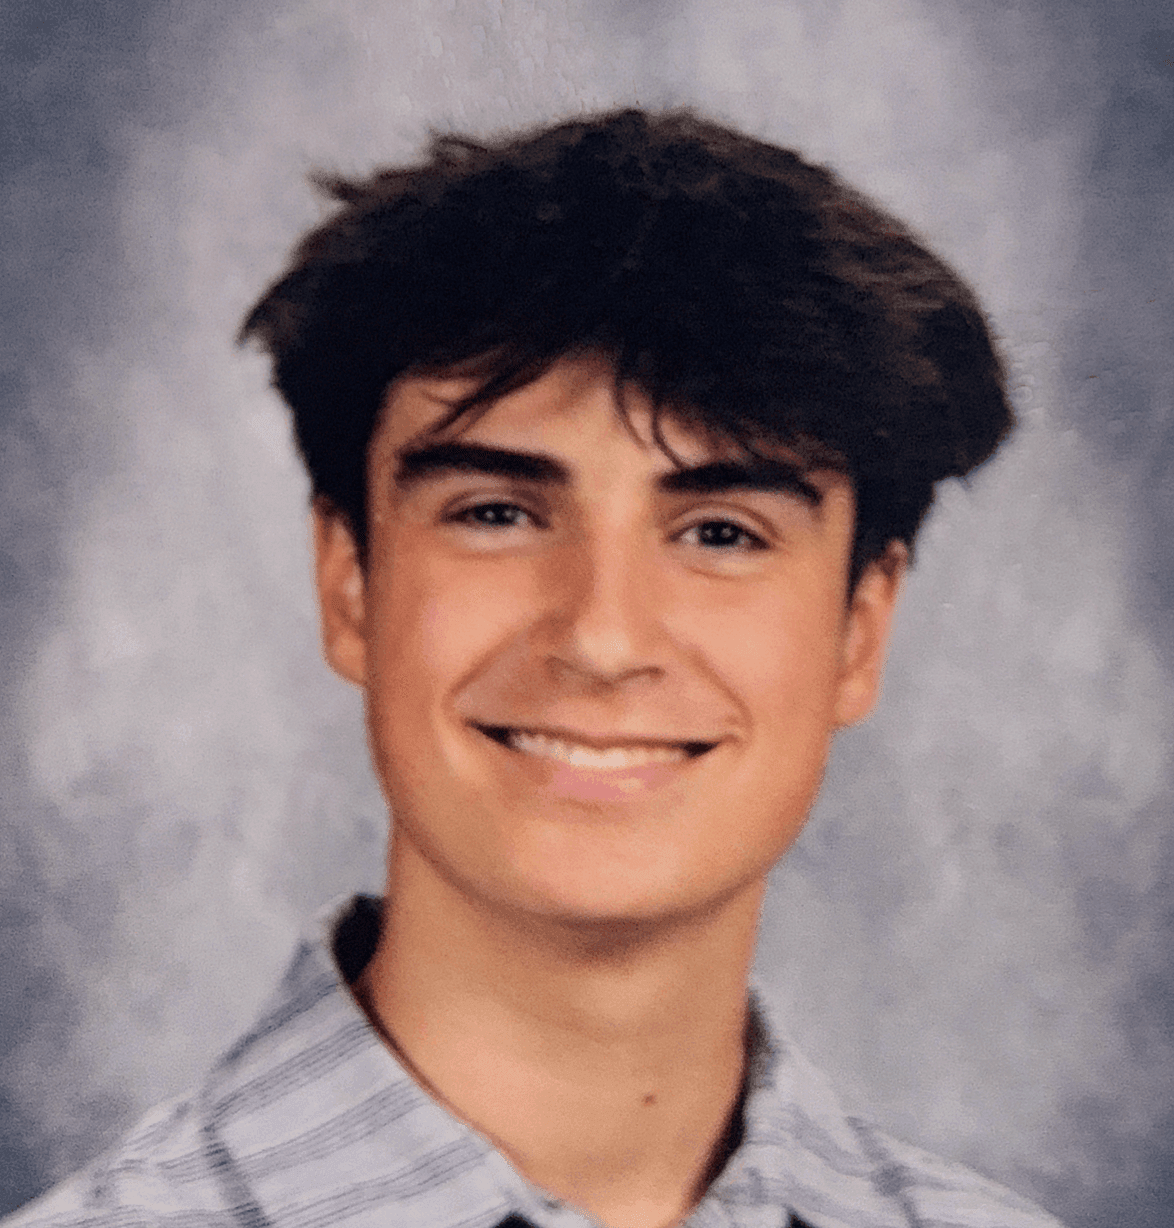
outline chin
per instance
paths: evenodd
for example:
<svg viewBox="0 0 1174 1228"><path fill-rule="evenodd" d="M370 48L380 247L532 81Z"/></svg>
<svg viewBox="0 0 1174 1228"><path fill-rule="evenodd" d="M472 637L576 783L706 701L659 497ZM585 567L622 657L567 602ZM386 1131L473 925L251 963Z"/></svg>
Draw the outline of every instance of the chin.
<svg viewBox="0 0 1174 1228"><path fill-rule="evenodd" d="M521 876L520 889L511 893L513 907L540 920L588 935L637 935L653 930L664 930L710 918L743 896L759 894L765 875L731 877L729 883L715 882L711 871L706 877L704 889L699 889L698 876L679 875L668 881L662 874L651 880L634 874L617 876L613 867L603 867L596 874L584 873L554 879L547 868L547 874Z"/></svg>

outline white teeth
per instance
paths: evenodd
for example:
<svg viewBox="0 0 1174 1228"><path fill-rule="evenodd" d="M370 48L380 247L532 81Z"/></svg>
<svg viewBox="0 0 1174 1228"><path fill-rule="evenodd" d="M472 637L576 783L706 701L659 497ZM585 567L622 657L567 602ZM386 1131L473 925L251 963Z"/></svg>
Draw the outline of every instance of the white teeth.
<svg viewBox="0 0 1174 1228"><path fill-rule="evenodd" d="M510 746L527 753L562 761L574 766L603 769L621 769L655 763L679 762L687 758L685 747L616 747L600 750L577 743L560 740L547 735L514 730L509 734Z"/></svg>

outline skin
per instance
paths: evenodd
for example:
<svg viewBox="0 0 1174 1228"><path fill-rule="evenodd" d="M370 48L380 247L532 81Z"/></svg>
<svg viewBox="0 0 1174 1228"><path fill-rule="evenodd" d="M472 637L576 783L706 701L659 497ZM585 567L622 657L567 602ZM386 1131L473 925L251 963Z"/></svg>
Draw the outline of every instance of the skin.
<svg viewBox="0 0 1174 1228"><path fill-rule="evenodd" d="M369 453L369 548L364 570L345 522L321 502L314 513L324 652L333 669L363 690L373 759L394 819L384 931L355 993L382 1034L430 1092L492 1141L528 1179L614 1228L661 1228L682 1219L701 1197L719 1161L743 1075L746 981L768 872L796 838L817 792L835 731L864 717L874 704L906 556L897 542L846 591L855 512L850 480L830 470L805 474L817 499L789 490L665 491L675 463L653 443L648 405L637 390L625 390L626 426L609 368L598 358L568 360L442 437L545 456L566 472L562 485L452 470L397 482L404 453L432 440L431 429L476 384L468 379L406 378L392 386ZM652 787L604 788L601 798L561 793L553 763L498 745L477 724L575 733L596 743L717 743ZM735 450L662 421L664 439L688 467L735 456Z"/></svg>

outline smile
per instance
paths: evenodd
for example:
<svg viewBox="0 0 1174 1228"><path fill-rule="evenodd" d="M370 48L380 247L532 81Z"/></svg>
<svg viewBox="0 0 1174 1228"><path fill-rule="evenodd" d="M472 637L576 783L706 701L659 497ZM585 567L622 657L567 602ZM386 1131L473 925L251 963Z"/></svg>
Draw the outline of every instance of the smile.
<svg viewBox="0 0 1174 1228"><path fill-rule="evenodd" d="M479 730L503 746L527 755L557 761L574 767L608 771L620 771L649 765L679 763L696 758L715 746L713 742L660 742L624 740L609 744L591 744L564 736L516 728L479 726Z"/></svg>

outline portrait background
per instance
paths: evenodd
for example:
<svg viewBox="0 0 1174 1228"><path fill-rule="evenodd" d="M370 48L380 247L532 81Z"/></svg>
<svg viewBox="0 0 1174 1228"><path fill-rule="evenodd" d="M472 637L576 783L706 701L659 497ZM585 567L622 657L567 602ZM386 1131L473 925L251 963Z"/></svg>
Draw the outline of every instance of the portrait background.
<svg viewBox="0 0 1174 1228"><path fill-rule="evenodd" d="M138 0L117 5L9 0L0 19L5 179L0 520L0 634L4 643L0 879L0 1212L17 1206L109 1143L155 1100L182 1091L253 1016L314 912L341 892L380 888L386 820L366 759L358 699L320 663L310 585L306 486L261 358L232 345L239 319L323 208L304 180L314 167L354 172L411 156L431 128L486 134L623 103L689 105L829 163L913 225L978 288L1005 348L1022 429L968 485L944 488L919 546L878 715L841 739L812 822L773 880L756 971L802 1047L835 1078L848 1101L907 1139L972 1163L1082 1227L1165 1228L1174 1199L1173 705L1174 427L1172 416L1174 25L1158 1L742 0L732 7L687 0Z"/></svg>

